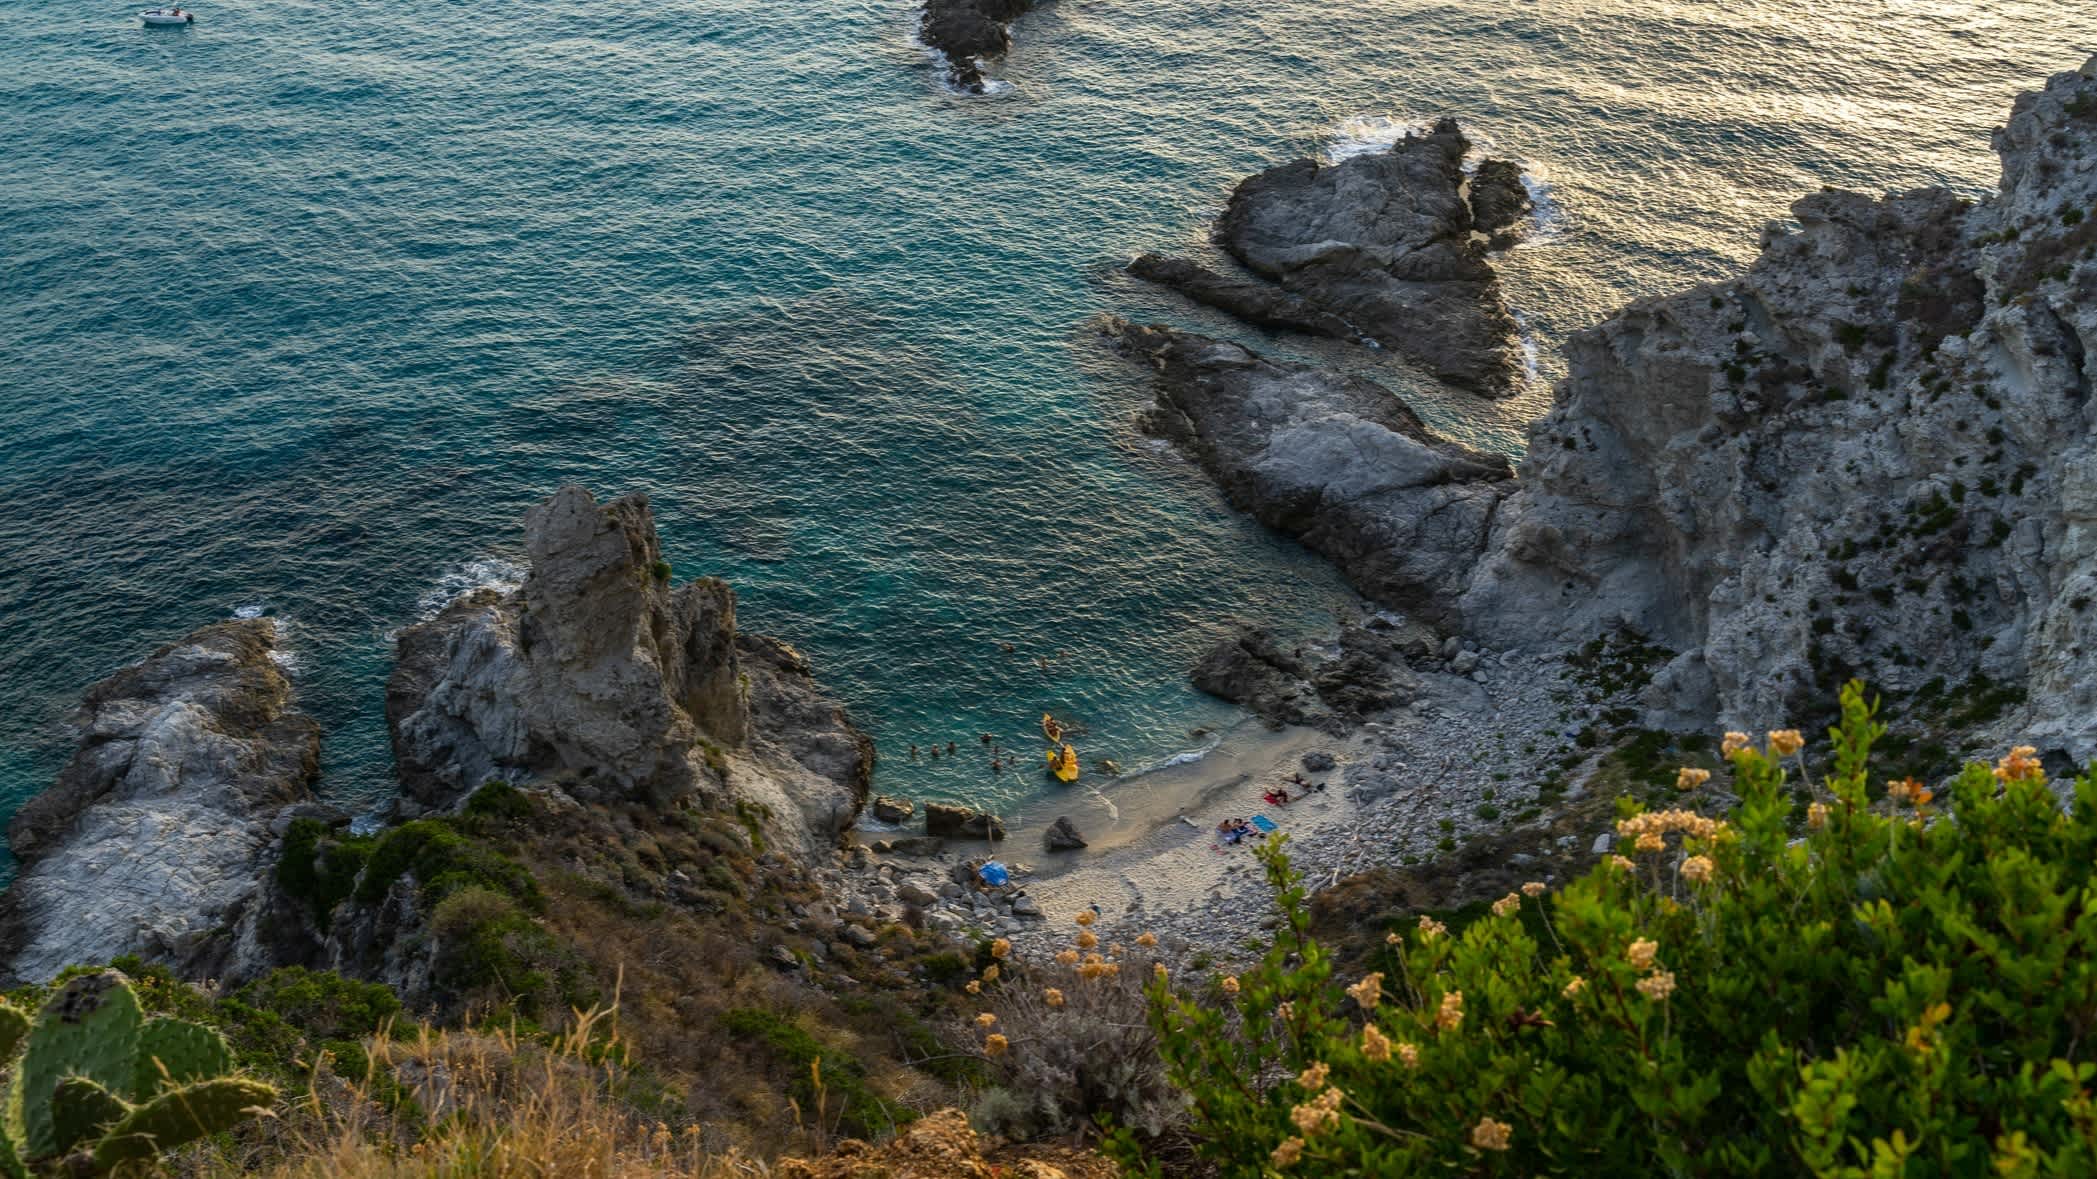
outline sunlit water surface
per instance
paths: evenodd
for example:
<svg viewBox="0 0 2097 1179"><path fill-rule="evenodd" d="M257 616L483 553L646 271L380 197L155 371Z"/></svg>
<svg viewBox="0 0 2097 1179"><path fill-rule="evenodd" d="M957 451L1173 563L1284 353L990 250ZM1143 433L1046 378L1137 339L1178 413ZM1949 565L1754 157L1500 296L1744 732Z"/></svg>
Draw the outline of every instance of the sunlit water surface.
<svg viewBox="0 0 2097 1179"><path fill-rule="evenodd" d="M1624 300L1726 272L1751 254L1759 227L1822 183L1873 190L1942 183L1978 193L1995 177L1986 139L2016 91L2083 60L2093 33L2059 0L1656 3L1060 0L1021 21L999 98L945 94L915 43L906 2L591 2L506 8L439 0L344 8L297 0L207 0L193 29L147 33L124 4L40 2L15 10L0 50L0 807L43 788L72 748L65 720L85 685L199 624L248 609L282 618L304 705L326 726L324 793L367 809L391 790L381 703L392 629L513 566L523 508L564 481L652 492L678 575L721 573L741 590L744 624L794 640L881 743L883 789L1014 805L1045 789L1037 767L993 778L980 755L911 763L907 744L1025 736L1045 708L1082 722L1084 754L1140 768L1191 750L1233 714L1185 685L1189 662L1232 616L1310 628L1349 600L1323 564L1232 513L1200 478L1130 430L1143 384L1087 327L1103 311L1232 329L1114 271L1143 248L1195 249L1236 178L1296 155L1338 152L1447 112L1544 186L1552 216L1501 268L1549 380L1557 341ZM1405 391L1444 429L1513 454L1547 387L1496 407L1438 394L1369 353L1328 353Z"/></svg>

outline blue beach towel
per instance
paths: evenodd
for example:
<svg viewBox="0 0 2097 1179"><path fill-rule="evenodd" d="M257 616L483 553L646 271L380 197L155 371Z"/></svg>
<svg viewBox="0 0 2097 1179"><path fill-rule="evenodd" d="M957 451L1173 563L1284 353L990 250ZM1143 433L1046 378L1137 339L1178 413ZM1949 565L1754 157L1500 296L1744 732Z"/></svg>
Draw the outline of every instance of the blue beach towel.
<svg viewBox="0 0 2097 1179"><path fill-rule="evenodd" d="M1010 877L1008 868L1000 862L990 861L982 865L978 870L978 876L984 883L994 887L1000 887L1006 885L1009 881Z"/></svg>
<svg viewBox="0 0 2097 1179"><path fill-rule="evenodd" d="M1249 821L1262 833L1271 833L1277 830L1277 824L1263 815L1254 814Z"/></svg>

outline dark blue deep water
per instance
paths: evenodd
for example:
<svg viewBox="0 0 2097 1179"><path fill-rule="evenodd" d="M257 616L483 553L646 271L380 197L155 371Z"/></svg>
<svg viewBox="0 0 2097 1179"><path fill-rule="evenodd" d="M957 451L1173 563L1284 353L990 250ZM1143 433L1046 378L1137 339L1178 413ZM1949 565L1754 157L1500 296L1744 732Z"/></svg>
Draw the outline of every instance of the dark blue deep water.
<svg viewBox="0 0 2097 1179"><path fill-rule="evenodd" d="M1186 665L1229 615L1312 626L1348 599L1322 565L1236 516L1186 467L1131 432L1141 378L1098 349L1087 323L1103 311L1225 327L1113 272L1145 247L1195 248L1233 180L1263 166L1452 112L1548 186L1556 217L1502 269L1550 377L1555 342L1623 300L1720 273L1752 253L1758 227L1815 186L1991 185L1987 136L2016 91L2084 60L2093 34L2082 6L2053 0L1804 2L1059 0L1022 21L999 98L944 94L912 38L909 0L673 0L644 4L203 0L193 29L149 33L124 4L30 2L0 44L0 810L45 786L71 749L65 721L83 686L194 626L248 608L284 618L304 703L327 727L325 793L363 807L390 789L381 705L390 631L515 556L521 510L563 481L653 493L678 575L718 572L741 589L745 625L791 638L880 739L884 789L1019 799L1039 775L990 780L977 759L912 766L905 744L1024 732L1049 707L1086 723L1085 753L1137 767L1199 745L1188 730L1230 717L1184 685ZM1547 389L1498 407L1441 395L1365 353L1342 356L1411 395L1445 428L1513 453Z"/></svg>

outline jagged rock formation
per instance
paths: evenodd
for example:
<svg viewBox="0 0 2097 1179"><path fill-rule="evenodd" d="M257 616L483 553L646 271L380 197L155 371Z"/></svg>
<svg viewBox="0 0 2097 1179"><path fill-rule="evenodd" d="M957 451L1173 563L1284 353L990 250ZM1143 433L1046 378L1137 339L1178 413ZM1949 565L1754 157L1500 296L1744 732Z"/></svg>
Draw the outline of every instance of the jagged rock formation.
<svg viewBox="0 0 2097 1179"><path fill-rule="evenodd" d="M638 493L600 506L583 488L569 486L529 512L525 523L531 572L515 592L475 591L450 604L437 618L402 631L386 705L407 815L448 808L488 778L561 780L577 789L661 806L703 790L749 798L819 844L850 823L864 798L873 758L871 745L815 687L804 659L781 642L736 632L734 591L716 578L701 578L675 588L662 557L648 499Z"/></svg>
<svg viewBox="0 0 2097 1179"><path fill-rule="evenodd" d="M1217 480L1233 504L1335 561L1363 593L1428 619L1449 617L1500 501L1512 488L1506 459L1469 450L1435 436L1394 394L1367 380L1269 361L1237 345L1159 326L1146 327L1115 321L1106 329L1123 351L1152 365L1157 402L1141 419L1143 428L1180 446Z"/></svg>
<svg viewBox="0 0 2097 1179"><path fill-rule="evenodd" d="M920 40L943 55L948 63L948 80L955 88L976 94L985 92L984 62L1003 56L1010 48L1009 24L1033 6L1033 0L926 0L920 23Z"/></svg>
<svg viewBox="0 0 2097 1179"><path fill-rule="evenodd" d="M2087 526L2097 473L2090 394L2097 330L2097 60L2020 99L1995 144L2004 161L2000 193L1976 206L1940 189L1879 199L1823 191L1794 205L1799 228L1771 227L1760 259L1740 278L1633 305L1567 344L1570 369L1550 414L1533 426L1520 492L1502 508L1486 558L1461 604L1465 622L1490 641L1523 643L1580 638L1622 621L1682 653L1656 683L1656 713L1753 725L1801 715L1853 671L1893 691L1974 678L2028 686L2031 706L2022 726L2082 758L2097 752L2097 562L2097 538Z"/></svg>
<svg viewBox="0 0 2097 1179"><path fill-rule="evenodd" d="M1359 381L1279 366L1178 333L1119 328L1126 348L1157 367L1161 407L1150 423L1194 452L1239 504L1333 557L1369 596L1504 647L1553 648L1626 626L1679 653L1653 680L1649 723L1756 727L1809 717L1851 673L1893 692L1971 685L2001 701L2029 701L2004 722L2076 762L2097 754L2097 407L2097 59L2020 99L1994 143L2003 160L2000 192L1977 206L1939 188L1874 199L1826 190L1794 205L1797 227L1771 226L1760 257L1740 278L1636 303L1566 343L1569 369L1549 414L1534 424L1519 484L1486 481L1407 431L1323 425L1361 397ZM1278 463L1273 450L1317 459Z"/></svg>
<svg viewBox="0 0 2097 1179"><path fill-rule="evenodd" d="M1280 293L1261 299L1254 284L1228 279L1191 263L1145 255L1134 272L1265 326L1282 326L1345 338L1363 337L1394 348L1449 383L1490 397L1513 392L1518 336L1478 233L1502 233L1519 213L1499 187L1500 165L1487 174L1487 221L1474 214L1461 164L1470 145L1453 119L1444 119L1426 136L1409 135L1384 152L1365 154L1328 166L1306 158L1269 169L1238 184L1215 231L1216 241L1249 270L1279 285Z"/></svg>
<svg viewBox="0 0 2097 1179"><path fill-rule="evenodd" d="M194 977L233 974L265 905L261 880L282 823L311 804L320 740L317 724L291 706L291 686L275 663L276 625L267 618L209 624L90 688L80 710L81 745L54 785L24 805L9 825L10 846L19 863L17 877L0 901L0 973L15 981L44 981L67 965L136 953Z"/></svg>
<svg viewBox="0 0 2097 1179"><path fill-rule="evenodd" d="M1005 838L1005 828L995 816L961 807L929 801L924 808L927 835L943 838L984 840Z"/></svg>

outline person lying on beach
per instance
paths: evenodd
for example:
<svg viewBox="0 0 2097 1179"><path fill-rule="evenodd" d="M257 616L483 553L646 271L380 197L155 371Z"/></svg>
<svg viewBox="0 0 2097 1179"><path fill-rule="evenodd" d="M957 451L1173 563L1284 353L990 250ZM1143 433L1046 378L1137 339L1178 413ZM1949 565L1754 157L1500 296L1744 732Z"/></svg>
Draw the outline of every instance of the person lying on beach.
<svg viewBox="0 0 2097 1179"><path fill-rule="evenodd" d="M1277 788L1267 791L1263 796L1265 801L1270 804L1278 806L1287 805L1291 800L1286 788Z"/></svg>

